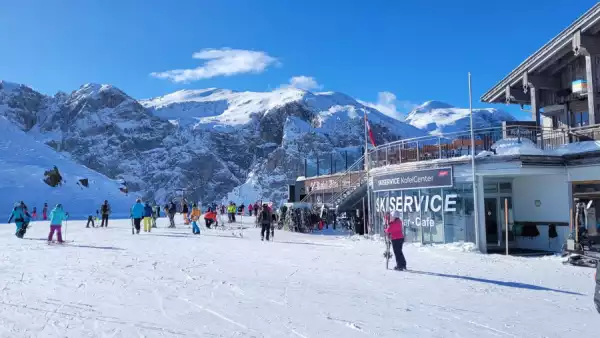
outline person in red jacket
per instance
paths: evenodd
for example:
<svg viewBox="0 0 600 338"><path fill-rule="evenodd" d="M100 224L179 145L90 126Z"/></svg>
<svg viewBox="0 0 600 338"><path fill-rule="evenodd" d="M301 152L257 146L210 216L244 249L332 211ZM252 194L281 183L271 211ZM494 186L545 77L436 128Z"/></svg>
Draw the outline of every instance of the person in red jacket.
<svg viewBox="0 0 600 338"><path fill-rule="evenodd" d="M403 228L403 224L400 218L401 216L400 212L396 210L392 214L391 221L385 231L389 235L391 239L393 249L397 264L394 270L406 270L406 261L402 250L404 239Z"/></svg>

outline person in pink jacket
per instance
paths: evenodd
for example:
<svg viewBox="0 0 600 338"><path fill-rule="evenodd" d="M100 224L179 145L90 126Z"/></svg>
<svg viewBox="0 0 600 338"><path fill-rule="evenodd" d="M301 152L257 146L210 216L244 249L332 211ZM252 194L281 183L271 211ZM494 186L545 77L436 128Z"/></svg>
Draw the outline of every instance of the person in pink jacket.
<svg viewBox="0 0 600 338"><path fill-rule="evenodd" d="M400 220L401 215L399 211L394 211L391 218L392 220L389 225L385 230L386 234L390 236L394 253L396 260L397 266L393 269L398 270L406 270L406 261L402 249L404 240L403 225L401 218Z"/></svg>

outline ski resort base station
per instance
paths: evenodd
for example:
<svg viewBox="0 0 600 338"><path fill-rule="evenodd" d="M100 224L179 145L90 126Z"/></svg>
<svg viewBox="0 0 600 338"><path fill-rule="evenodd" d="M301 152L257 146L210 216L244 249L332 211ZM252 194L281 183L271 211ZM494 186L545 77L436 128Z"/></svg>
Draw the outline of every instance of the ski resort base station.
<svg viewBox="0 0 600 338"><path fill-rule="evenodd" d="M382 234L390 211L401 210L407 240L424 244L473 242L481 252L504 252L508 249L511 254L528 254L560 252L575 228L584 228L589 236L596 236L600 231L600 141L600 50L600 3L587 12L522 63L481 97L481 102L517 105L532 115L531 121L512 121L493 128L468 130L462 132L402 140L369 148L367 155L341 173L299 178L290 188L290 204L301 202L328 210L339 218L350 218L358 232Z"/></svg>

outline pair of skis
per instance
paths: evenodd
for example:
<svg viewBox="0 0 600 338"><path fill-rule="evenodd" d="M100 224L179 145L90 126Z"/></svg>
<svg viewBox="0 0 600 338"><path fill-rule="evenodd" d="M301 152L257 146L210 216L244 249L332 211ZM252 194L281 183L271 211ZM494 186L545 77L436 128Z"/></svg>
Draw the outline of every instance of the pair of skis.
<svg viewBox="0 0 600 338"><path fill-rule="evenodd" d="M392 256L391 249L391 240L389 235L387 233L385 236L385 243L386 249L384 253L384 256L386 260L386 270L389 270L389 262Z"/></svg>

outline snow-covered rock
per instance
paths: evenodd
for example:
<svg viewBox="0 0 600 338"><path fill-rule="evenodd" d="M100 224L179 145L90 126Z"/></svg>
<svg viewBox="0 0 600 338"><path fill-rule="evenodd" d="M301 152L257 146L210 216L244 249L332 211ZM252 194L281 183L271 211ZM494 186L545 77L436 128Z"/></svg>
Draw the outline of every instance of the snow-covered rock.
<svg viewBox="0 0 600 338"><path fill-rule="evenodd" d="M444 134L469 130L470 126L470 114L469 109L457 108L445 103L437 101L428 101L416 108L407 115L405 122L411 125L434 135ZM475 128L487 128L501 125L502 121L512 121L516 119L508 113L498 109L492 108L485 109L473 109L473 120Z"/></svg>

